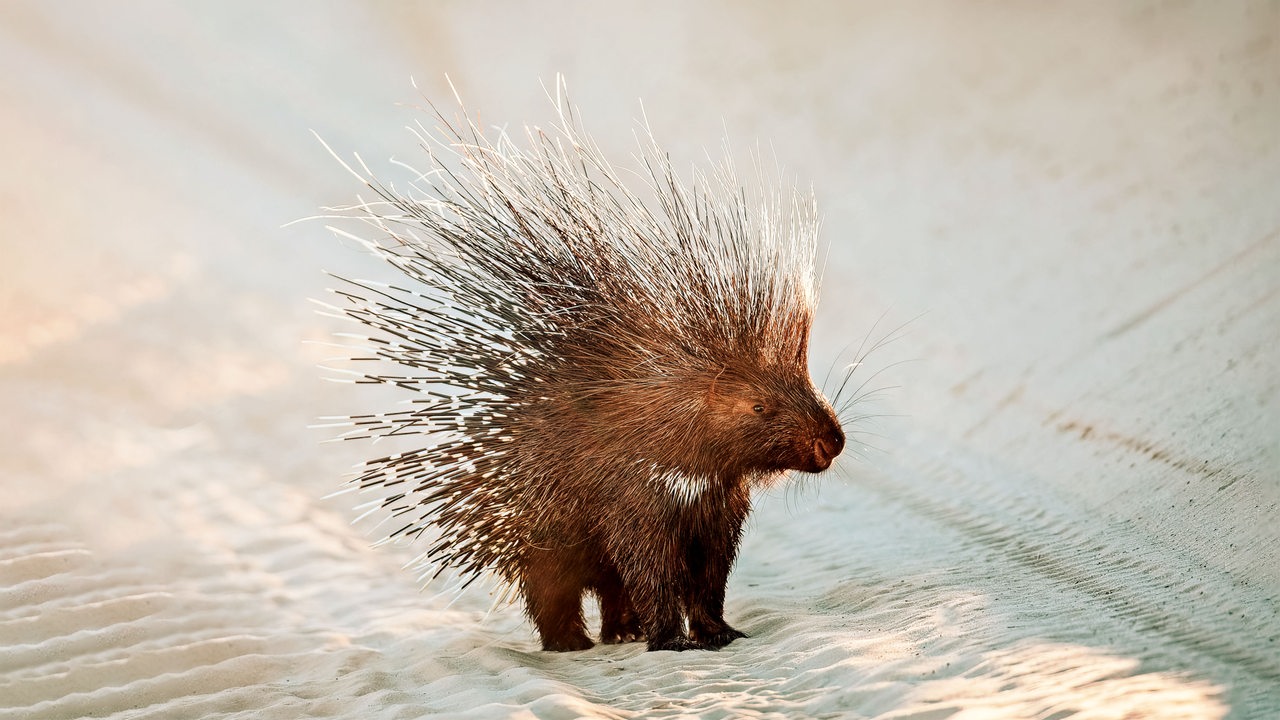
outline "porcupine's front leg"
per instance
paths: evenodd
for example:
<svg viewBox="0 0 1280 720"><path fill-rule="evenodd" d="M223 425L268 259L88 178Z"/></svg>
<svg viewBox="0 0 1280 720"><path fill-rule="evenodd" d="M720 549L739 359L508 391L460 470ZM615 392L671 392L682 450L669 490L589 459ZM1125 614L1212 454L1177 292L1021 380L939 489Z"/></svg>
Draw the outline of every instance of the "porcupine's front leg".
<svg viewBox="0 0 1280 720"><path fill-rule="evenodd" d="M684 631L683 620L680 610L680 593L672 587L663 588L650 586L641 588L634 593L647 640L648 650L652 651L663 650L682 651L696 649L712 649L709 645L691 638Z"/></svg>
<svg viewBox="0 0 1280 720"><path fill-rule="evenodd" d="M692 581L686 599L688 609L690 634L693 639L717 650L737 639L748 636L728 625L722 617L727 579L735 559L743 523L749 510L749 495L743 487L730 490L725 496L712 498L700 509L712 516L709 522L700 523L701 532L691 540L686 551Z"/></svg>
<svg viewBox="0 0 1280 720"><path fill-rule="evenodd" d="M701 563L690 562L693 578L687 600L689 619L690 636L696 641L714 649L719 649L736 639L748 637L744 633L728 625L723 618L723 609L727 580L734 555L712 551L701 559Z"/></svg>
<svg viewBox="0 0 1280 720"><path fill-rule="evenodd" d="M656 533L646 536L638 542L633 532L628 547L614 547L612 553L625 589L646 638L649 650L671 650L710 649L707 645L690 639L684 630L681 610L688 574L683 555L667 534ZM656 530L657 525L649 525Z"/></svg>

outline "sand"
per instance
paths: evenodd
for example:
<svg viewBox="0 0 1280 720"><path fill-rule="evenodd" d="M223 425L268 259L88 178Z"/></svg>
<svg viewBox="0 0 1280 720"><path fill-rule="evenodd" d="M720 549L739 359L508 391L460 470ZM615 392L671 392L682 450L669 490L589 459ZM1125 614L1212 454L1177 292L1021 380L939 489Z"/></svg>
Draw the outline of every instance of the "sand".
<svg viewBox="0 0 1280 720"><path fill-rule="evenodd" d="M1280 718L1280 13L1269 3L1134 3L1047 9L995 2L905 6L636 3L599 9L588 3L467 4L133 3L119 7L10 1L0 8L0 218L0 718L837 717L862 718ZM645 653L639 644L544 654L518 607L496 606L486 589L425 588L404 568L414 547L375 547L345 497L327 498L369 446L325 443L314 419L387 401L320 380L332 323L312 312L330 271L380 278L380 268L315 224L281 225L352 197L356 189L309 132L380 167L411 156L416 90L447 100L446 72L485 122L513 127L552 120L540 84L564 72L588 126L610 155L626 157L641 99L657 134L679 158L695 160L727 131L738 146L769 146L788 170L816 188L830 245L812 357L816 376L848 359L861 341L904 326L855 376L883 386L840 466L819 481L760 495L729 589L727 618L751 635L719 652Z"/></svg>

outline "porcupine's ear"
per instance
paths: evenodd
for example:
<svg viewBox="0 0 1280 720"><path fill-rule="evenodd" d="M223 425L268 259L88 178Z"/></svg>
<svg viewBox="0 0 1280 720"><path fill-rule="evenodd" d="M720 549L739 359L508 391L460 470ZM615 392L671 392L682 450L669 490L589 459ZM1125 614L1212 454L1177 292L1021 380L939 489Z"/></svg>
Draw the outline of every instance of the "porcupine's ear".
<svg viewBox="0 0 1280 720"><path fill-rule="evenodd" d="M709 407L713 406L715 400L719 397L717 388L720 378L724 371L723 369L718 373L710 377L710 381L707 386L704 398L705 404Z"/></svg>
<svg viewBox="0 0 1280 720"><path fill-rule="evenodd" d="M725 367L709 378L704 396L704 403L706 408L726 408L732 405L739 395L733 391L737 386L736 381L731 377L725 377L730 372L729 368Z"/></svg>

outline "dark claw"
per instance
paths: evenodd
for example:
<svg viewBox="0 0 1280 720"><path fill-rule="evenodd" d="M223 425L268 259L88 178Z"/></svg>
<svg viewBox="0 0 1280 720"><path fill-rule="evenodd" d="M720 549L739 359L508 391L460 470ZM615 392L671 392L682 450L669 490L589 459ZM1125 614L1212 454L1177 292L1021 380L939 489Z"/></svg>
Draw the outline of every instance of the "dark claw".
<svg viewBox="0 0 1280 720"><path fill-rule="evenodd" d="M655 651L668 650L677 652L689 650L711 650L718 649L682 635L679 635L668 639L660 641L650 640L648 644L648 651Z"/></svg>
<svg viewBox="0 0 1280 720"><path fill-rule="evenodd" d="M639 641L644 639L641 633L633 631L618 631L620 632L602 633L601 638L601 642L605 644L619 644Z"/></svg>
<svg viewBox="0 0 1280 720"><path fill-rule="evenodd" d="M544 650L557 652L578 651L589 649L594 646L594 642L584 634L579 634L566 637L551 639L544 639L543 646Z"/></svg>
<svg viewBox="0 0 1280 720"><path fill-rule="evenodd" d="M746 634L731 627L726 626L724 630L699 638L707 646L713 649L720 649L737 639L749 637Z"/></svg>

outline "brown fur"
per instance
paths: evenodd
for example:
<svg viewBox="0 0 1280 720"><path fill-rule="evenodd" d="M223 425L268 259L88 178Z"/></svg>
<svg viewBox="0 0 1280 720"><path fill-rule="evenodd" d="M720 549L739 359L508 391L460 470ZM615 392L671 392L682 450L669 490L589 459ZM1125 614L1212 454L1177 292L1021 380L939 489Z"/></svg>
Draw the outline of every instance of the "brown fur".
<svg viewBox="0 0 1280 720"><path fill-rule="evenodd" d="M750 507L750 486L768 483L787 470L823 471L843 447L844 437L832 409L810 383L802 347L784 364L710 364L698 371L693 361L682 367L653 366L645 375L610 354L609 373L628 366L633 374L607 389L582 376L589 363L566 371L574 380L541 392L552 400L529 403L528 435L518 434L516 444L528 444L525 468L547 475L536 496L527 499L520 517L528 523L529 543L519 554L518 585L547 650L574 650L590 647L580 610L583 592L596 593L602 610L601 640L607 642L645 636L651 649L718 648L741 636L723 618L725 586ZM707 479L705 491L686 500L653 483L665 470ZM644 433L622 431L638 424Z"/></svg>

